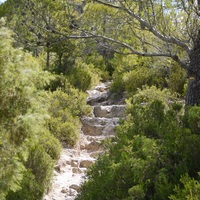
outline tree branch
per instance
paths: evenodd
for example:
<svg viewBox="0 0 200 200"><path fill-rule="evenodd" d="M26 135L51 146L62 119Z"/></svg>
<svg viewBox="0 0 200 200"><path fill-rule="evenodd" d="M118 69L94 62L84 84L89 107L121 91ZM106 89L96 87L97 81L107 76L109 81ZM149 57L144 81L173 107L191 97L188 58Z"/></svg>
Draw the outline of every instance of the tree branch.
<svg viewBox="0 0 200 200"><path fill-rule="evenodd" d="M143 25L152 33L158 38L165 42L166 42L170 43L175 44L181 47L185 50L186 50L187 53L190 54L190 50L191 51L187 45L181 41L175 38L171 37L167 37L163 35L160 33L147 22L136 14L130 10L126 8L125 9L127 13L128 13L136 19Z"/></svg>
<svg viewBox="0 0 200 200"><path fill-rule="evenodd" d="M104 5L118 9L120 9L125 11L131 16L137 20L140 24L144 26L152 33L158 38L163 41L166 42L178 45L179 46L185 50L188 54L188 56L191 52L190 48L183 42L177 39L178 38L164 36L164 35L160 33L154 28L146 21L141 17L132 11L124 5L122 1L119 1L121 5L122 6L119 6L107 3L100 0L96 0L96 2Z"/></svg>
<svg viewBox="0 0 200 200"><path fill-rule="evenodd" d="M118 6L113 4L110 4L106 2L104 2L100 0L98 0L94 1L100 4L102 4L106 6L112 7L113 8L120 9L122 8Z"/></svg>
<svg viewBox="0 0 200 200"><path fill-rule="evenodd" d="M159 53L157 52L153 53L149 53L141 52L137 51L134 49L129 45L128 44L118 40L111 38L107 37L107 36L90 33L86 33L91 35L91 37L96 38L100 38L105 40L108 41L118 44L121 46L125 47L125 48L130 50L130 52L126 54L134 54L139 56L150 57L167 57L171 58L175 61L182 67L185 69L187 69L187 64L180 60L180 58L176 55L174 55L170 53ZM114 50L115 52L120 53L119 51Z"/></svg>

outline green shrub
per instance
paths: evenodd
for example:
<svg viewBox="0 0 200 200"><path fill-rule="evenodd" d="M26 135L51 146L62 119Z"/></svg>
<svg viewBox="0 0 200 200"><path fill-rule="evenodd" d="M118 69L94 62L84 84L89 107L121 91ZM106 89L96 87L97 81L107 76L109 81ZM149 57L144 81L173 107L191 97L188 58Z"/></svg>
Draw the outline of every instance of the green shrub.
<svg viewBox="0 0 200 200"><path fill-rule="evenodd" d="M70 83L75 87L83 91L85 91L93 86L97 85L99 83L100 79L99 70L96 68L94 68L93 64L88 64L84 63L81 59L77 59L75 63L75 65L70 71L69 75L67 76Z"/></svg>
<svg viewBox="0 0 200 200"><path fill-rule="evenodd" d="M59 111L56 113L60 116L52 116L50 120L49 121L49 127L54 136L59 139L59 141L63 142L71 146L75 145L79 138L80 128L81 128L81 124L78 118L77 117L73 117L67 109L65 108L64 110L60 111Z"/></svg>
<svg viewBox="0 0 200 200"><path fill-rule="evenodd" d="M50 91L52 92L57 90L59 88L65 88L66 78L65 76L61 74L62 75L54 75L54 77L45 88L45 90Z"/></svg>
<svg viewBox="0 0 200 200"><path fill-rule="evenodd" d="M50 156L52 160L57 161L59 159L61 150L61 145L58 139L53 135L49 132L41 132L38 138L38 142L42 147L46 153Z"/></svg>
<svg viewBox="0 0 200 200"><path fill-rule="evenodd" d="M189 127L192 131L193 132L197 134L200 134L200 107L196 106L190 108L189 109L186 116L187 122Z"/></svg>
<svg viewBox="0 0 200 200"><path fill-rule="evenodd" d="M191 200L199 200L200 198L200 186L199 177L198 180L196 180L194 178L190 178L188 174L184 175L183 175L180 180L180 184L176 185L174 189L175 194L174 195L170 195L169 199L174 200L186 200L184 199Z"/></svg>
<svg viewBox="0 0 200 200"><path fill-rule="evenodd" d="M188 173L191 179L198 180L197 172L200 172L200 160L198 159L200 155L200 135L192 132L183 122L183 105L177 102L177 98L170 94L169 90L160 90L153 86L151 87L146 87L128 100L128 115L124 121L117 128L116 136L111 144L108 143L108 150L100 157L87 174L87 179L81 188L81 191L76 200L109 199L120 199L129 200L134 199L165 200L175 193L178 200L182 189L174 191L175 186L180 184L180 178ZM187 196L191 198L192 194L188 191L194 192L194 198L198 197L198 183L195 188L190 190L186 189Z"/></svg>
<svg viewBox="0 0 200 200"><path fill-rule="evenodd" d="M43 91L55 77L47 71L43 71L39 61L30 54L26 53L19 49L14 49L12 46L11 32L3 27L0 30L0 75L0 158L0 199L20 200L24 199L31 200L42 199L43 194L49 185L53 170L55 161L60 156L61 146L58 140L49 132L48 119L50 119L50 115L48 111L48 92Z"/></svg>
<svg viewBox="0 0 200 200"><path fill-rule="evenodd" d="M140 57L132 55L124 56L117 55L112 61L112 64L115 70L112 77L113 81L111 88L114 92L120 93L126 90L131 94L136 94L138 88L141 89L144 85L153 86L153 85L162 89L167 88L173 93L175 92L184 95L185 91L184 87L186 79L185 78L185 71L179 66L174 62L169 61L169 59L164 59L148 58Z"/></svg>
<svg viewBox="0 0 200 200"><path fill-rule="evenodd" d="M131 95L136 94L137 90L142 88L145 85L151 86L154 85L158 87L163 88L167 87L167 72L166 68L159 64L157 59L152 58L148 58L140 57L132 55L127 55L129 56L117 56L113 59L112 63L115 69L115 70L112 77L113 78L113 82L111 86L111 90L114 92L120 93L124 91L126 91Z"/></svg>
<svg viewBox="0 0 200 200"><path fill-rule="evenodd" d="M98 71L99 76L101 77L102 81L108 81L111 77L109 75L108 63L106 61L103 57L104 56L102 56L97 53L93 52L93 53L87 56L84 56L84 61L87 65L91 65L92 64Z"/></svg>
<svg viewBox="0 0 200 200"><path fill-rule="evenodd" d="M122 78L123 80L124 85L125 83L125 88L129 93L134 94L137 92L138 88L140 88L145 85L152 85L153 83L152 78L153 80L153 74L151 69L143 67L139 67L129 72L124 73L124 74Z"/></svg>
<svg viewBox="0 0 200 200"><path fill-rule="evenodd" d="M36 144L38 145L33 145L30 150L28 159L25 164L26 168L26 172L24 174L21 184L21 189L15 192L9 192L6 198L8 200L14 200L12 199L19 200L25 199L28 200L41 200L46 189L50 186L50 182L53 174L53 169L54 163L50 156L48 155L40 144Z"/></svg>
<svg viewBox="0 0 200 200"><path fill-rule="evenodd" d="M144 190L142 185L136 185L134 186L128 190L128 192L131 197L126 200L131 199L129 200L133 199L136 200L140 200L144 199L145 195Z"/></svg>
<svg viewBox="0 0 200 200"><path fill-rule="evenodd" d="M48 99L48 104L49 108L48 109L51 116L49 120L48 121L50 130L54 136L60 140L61 141L73 146L77 141L79 138L79 136L81 125L79 118L80 117L84 115L90 114L91 110L90 106L86 104L86 94L80 92L76 89L75 89L68 84L66 84L65 87L64 91L60 90L54 91L55 92L49 94Z"/></svg>
<svg viewBox="0 0 200 200"><path fill-rule="evenodd" d="M184 87L186 82L186 77L185 70L178 65L177 63L173 62L172 62L169 68L170 75L169 76L168 80L167 80L169 87L170 91L173 93L175 92L181 94L181 95L185 95L185 91Z"/></svg>

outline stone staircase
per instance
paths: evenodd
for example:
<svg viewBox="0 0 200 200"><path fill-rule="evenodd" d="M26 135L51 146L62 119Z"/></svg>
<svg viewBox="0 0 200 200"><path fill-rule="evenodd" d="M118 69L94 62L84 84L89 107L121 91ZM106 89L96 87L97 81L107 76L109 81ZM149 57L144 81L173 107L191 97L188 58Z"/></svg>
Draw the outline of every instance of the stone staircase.
<svg viewBox="0 0 200 200"><path fill-rule="evenodd" d="M63 148L60 159L55 167L53 180L52 181L52 186L47 195L45 195L44 200L74 200L76 196L79 191L81 183L84 181L84 174L87 169L92 166L100 152L104 151L101 144L103 140L110 137L114 137L115 131L115 127L119 124L120 118L125 118L125 106L124 99L117 97L109 92L109 87L110 83L103 83L92 90L88 91L88 98L87 103L93 107L93 115L84 117L81 119L82 123L82 128L79 141L75 148Z"/></svg>

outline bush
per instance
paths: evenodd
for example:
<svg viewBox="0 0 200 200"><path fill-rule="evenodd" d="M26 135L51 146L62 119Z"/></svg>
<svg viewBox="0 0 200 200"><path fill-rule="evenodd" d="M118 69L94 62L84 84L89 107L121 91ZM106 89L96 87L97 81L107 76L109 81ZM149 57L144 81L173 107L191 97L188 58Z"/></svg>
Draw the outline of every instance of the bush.
<svg viewBox="0 0 200 200"><path fill-rule="evenodd" d="M77 59L75 63L75 65L70 71L69 75L67 76L70 83L75 87L83 91L85 91L93 86L98 84L100 80L100 74L98 69L94 68L93 64L88 64L84 63L81 59Z"/></svg>
<svg viewBox="0 0 200 200"><path fill-rule="evenodd" d="M131 95L136 94L137 90L142 88L145 85L151 86L154 85L161 88L167 87L167 71L165 67L160 66L160 64L156 59L152 58L148 58L140 57L132 55L127 56L121 57L122 56L117 56L113 59L112 63L115 69L114 73L113 74L113 82L111 88L112 92L122 93L120 92L126 91Z"/></svg>
<svg viewBox="0 0 200 200"><path fill-rule="evenodd" d="M90 55L86 56L84 56L84 61L87 65L91 65L91 64L93 65L96 70L97 68L98 73L102 80L103 81L108 81L111 77L109 75L109 71L108 66L109 64L107 63L105 58L97 53L93 52Z"/></svg>
<svg viewBox="0 0 200 200"><path fill-rule="evenodd" d="M183 106L176 101L176 97L173 97L168 90L160 90L153 87L146 87L131 98L128 102L128 115L124 121L117 128L117 132L113 142L108 145L108 149L96 162L87 174L87 179L81 188L81 191L76 200L109 199L122 199L127 200L134 199L165 200L171 197L176 197L182 199L181 190L174 191L175 186L180 184L181 177L188 173L192 180L191 185L199 178L197 174L200 170L200 155L200 135L194 133L183 124ZM191 190L187 187L185 194L192 199L190 191L194 192L194 197L198 198L198 182L195 188ZM173 196L175 191L177 196Z"/></svg>
<svg viewBox="0 0 200 200"><path fill-rule="evenodd" d="M197 181L193 178L190 178L188 174L186 174L182 176L180 180L180 184L176 185L174 189L175 194L174 195L170 195L169 199L174 200L186 200L184 199L191 200L199 200L200 198L200 186L199 177Z"/></svg>
<svg viewBox="0 0 200 200"><path fill-rule="evenodd" d="M46 189L50 186L50 182L53 174L53 169L54 163L50 156L48 155L40 144L39 144L32 146L29 155L28 159L25 164L27 170L24 174L23 179L21 183L21 189L16 192L9 192L6 198L8 200L14 200L12 199L19 200L25 199L28 200L41 200Z"/></svg>
<svg viewBox="0 0 200 200"><path fill-rule="evenodd" d="M199 134L200 132L200 107L196 106L190 108L189 109L186 116L187 122L189 127L192 131L193 132L197 134Z"/></svg>
<svg viewBox="0 0 200 200"><path fill-rule="evenodd" d="M91 113L91 108L90 106L86 104L86 94L82 93L70 86L70 84L66 84L65 87L64 91L60 90L54 91L55 92L49 94L48 99L48 104L49 108L48 109L51 116L49 120L48 121L50 130L55 137L69 145L72 146L76 143L79 138L79 136L81 125L79 118L80 117L84 115L87 115Z"/></svg>
<svg viewBox="0 0 200 200"><path fill-rule="evenodd" d="M140 88L145 85L153 85L153 74L151 69L143 67L139 67L129 72L124 73L123 77L122 77L124 85L125 83L125 88L129 93L134 94L137 92L138 88Z"/></svg>
<svg viewBox="0 0 200 200"><path fill-rule="evenodd" d="M169 69L170 73L169 78L167 81L169 86L170 91L173 93L175 92L181 94L182 96L185 95L185 89L184 89L186 81L186 77L185 70L178 65L177 63L173 62L172 62L170 67Z"/></svg>
<svg viewBox="0 0 200 200"><path fill-rule="evenodd" d="M60 115L58 116L53 115L49 121L49 127L54 136L59 139L59 141L66 143L67 145L74 146L78 140L81 127L81 124L78 118L77 117L73 117L67 109L65 107L65 109L61 111L61 110L57 112L57 115Z"/></svg>
<svg viewBox="0 0 200 200"><path fill-rule="evenodd" d="M0 199L17 199L21 200L24 199L37 200L42 199L43 193L49 185L52 174L55 161L59 157L61 146L59 142L49 131L47 121L50 116L49 116L47 104L45 104L47 93L43 90L54 78L54 76L47 72L43 71L38 60L28 53L26 53L19 49L14 49L12 46L11 32L4 27L0 27L0 83L0 170Z"/></svg>

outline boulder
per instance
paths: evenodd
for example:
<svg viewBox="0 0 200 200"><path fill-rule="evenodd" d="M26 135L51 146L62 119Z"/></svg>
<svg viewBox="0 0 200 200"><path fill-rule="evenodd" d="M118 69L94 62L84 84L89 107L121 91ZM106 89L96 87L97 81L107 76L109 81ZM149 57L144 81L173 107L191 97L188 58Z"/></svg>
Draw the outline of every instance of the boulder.
<svg viewBox="0 0 200 200"><path fill-rule="evenodd" d="M81 119L82 123L82 130L85 135L98 136L103 134L104 135L112 135L114 134L114 130L116 126L117 126L119 122L119 118L105 118L89 117L85 117Z"/></svg>
<svg viewBox="0 0 200 200"><path fill-rule="evenodd" d="M108 91L104 92L96 91L92 96L88 97L87 102L88 104L92 106L108 100L110 96L111 93Z"/></svg>

